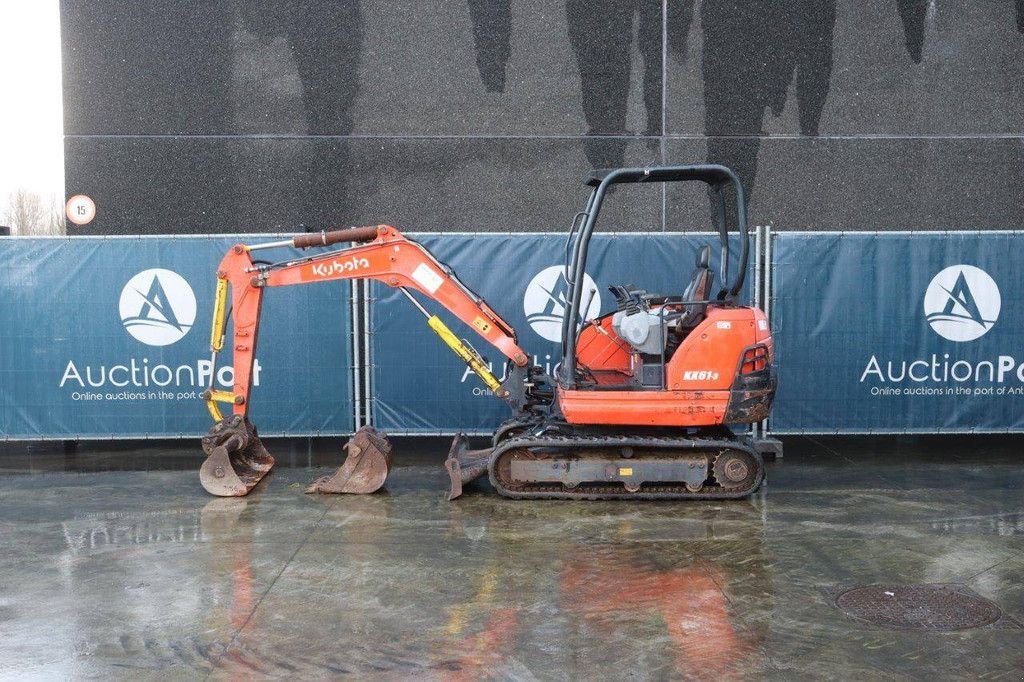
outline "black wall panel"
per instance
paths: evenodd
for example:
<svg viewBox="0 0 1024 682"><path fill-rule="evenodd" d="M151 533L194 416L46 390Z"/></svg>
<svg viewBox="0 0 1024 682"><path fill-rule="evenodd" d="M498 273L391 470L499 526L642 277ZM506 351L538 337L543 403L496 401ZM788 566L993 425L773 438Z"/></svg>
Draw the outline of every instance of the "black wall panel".
<svg viewBox="0 0 1024 682"><path fill-rule="evenodd" d="M99 211L88 233L280 231L384 221L415 230L562 231L582 202L581 178L593 166L714 160L736 167L748 185L752 223L771 223L778 229L975 229L1024 228L1024 0L294 0L146 0L62 0L67 192L92 195ZM692 187L618 194L606 217L611 229L706 229L706 198Z"/></svg>
<svg viewBox="0 0 1024 682"><path fill-rule="evenodd" d="M628 165L650 165L661 158L639 139L581 141L573 138L276 137L72 137L67 139L68 163L82 163L78 172L97 204L107 208L94 224L117 233L139 233L284 231L387 222L409 231L564 231L587 197L580 179L588 163L584 143L613 146L615 155ZM601 214L609 230L661 230L663 205L660 187L646 186L628 193L618 191Z"/></svg>

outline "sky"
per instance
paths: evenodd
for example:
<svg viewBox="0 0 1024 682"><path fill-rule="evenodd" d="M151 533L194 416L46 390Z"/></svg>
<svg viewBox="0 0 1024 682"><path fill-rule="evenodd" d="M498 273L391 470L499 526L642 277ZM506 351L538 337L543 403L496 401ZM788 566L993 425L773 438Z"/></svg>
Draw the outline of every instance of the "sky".
<svg viewBox="0 0 1024 682"><path fill-rule="evenodd" d="M20 187L45 195L63 195L63 164L61 66L59 11L59 0L0 0L0 198Z"/></svg>

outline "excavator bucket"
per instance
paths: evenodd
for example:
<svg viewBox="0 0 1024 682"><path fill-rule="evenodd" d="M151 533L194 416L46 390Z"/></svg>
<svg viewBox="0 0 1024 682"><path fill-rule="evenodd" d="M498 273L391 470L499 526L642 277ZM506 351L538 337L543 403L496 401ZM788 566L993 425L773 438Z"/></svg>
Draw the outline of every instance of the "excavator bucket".
<svg viewBox="0 0 1024 682"><path fill-rule="evenodd" d="M343 447L348 453L344 462L333 474L319 478L306 488L306 493L339 493L368 494L376 492L383 486L389 474L391 466L391 445L385 434L378 432L369 425L358 429Z"/></svg>
<svg viewBox="0 0 1024 682"><path fill-rule="evenodd" d="M450 501L462 496L464 485L486 474L492 449L468 450L468 440L465 434L459 432L453 441L448 457L445 462L445 467L450 477L450 488L447 499Z"/></svg>
<svg viewBox="0 0 1024 682"><path fill-rule="evenodd" d="M247 495L274 466L275 460L264 447L255 428L248 419L237 414L222 420L213 426L202 440L202 447L207 456L200 470L200 481L204 488L213 495L226 497Z"/></svg>

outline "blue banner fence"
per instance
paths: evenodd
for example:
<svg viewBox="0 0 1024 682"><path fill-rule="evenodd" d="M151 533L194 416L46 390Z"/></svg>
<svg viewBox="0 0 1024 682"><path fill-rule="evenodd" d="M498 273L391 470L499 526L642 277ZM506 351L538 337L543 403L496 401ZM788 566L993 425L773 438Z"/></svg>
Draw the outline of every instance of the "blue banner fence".
<svg viewBox="0 0 1024 682"><path fill-rule="evenodd" d="M191 438L208 430L211 421L199 396L209 383L211 370L209 342L216 267L227 249L246 237L226 236L22 238L0 238L0 412L0 439ZM252 418L264 435L325 435L351 432L354 419L351 296L347 282L284 288L267 291L252 396ZM229 389L232 381L230 342L219 360L218 385Z"/></svg>
<svg viewBox="0 0 1024 682"><path fill-rule="evenodd" d="M744 298L764 307L772 322L780 387L773 413L758 429L765 433L948 433L1024 431L1024 315L1017 264L1024 249L1024 232L802 233L756 230ZM0 238L0 439L191 438L205 432L210 420L198 396L209 381L209 329L216 265L228 247L253 235L216 236ZM399 434L490 433L508 411L429 330L421 314L394 290L374 282L333 283L268 290L258 356L258 385L254 388L252 416L264 435L312 436L345 434L365 423ZM517 329L521 346L549 369L557 362L564 234L414 234ZM595 234L587 270L596 292L590 315L613 310L608 284L630 284L659 293L678 293L690 278L697 249L707 243L717 255L717 235L697 233ZM501 373L505 359L442 312L458 335L467 338ZM230 352L222 354L219 385L230 385Z"/></svg>
<svg viewBox="0 0 1024 682"><path fill-rule="evenodd" d="M1024 432L1024 280L1019 273L1024 256L1024 233L1004 231L960 232L809 233L767 232L767 308L771 317L780 385L767 430L778 434L945 433Z"/></svg>

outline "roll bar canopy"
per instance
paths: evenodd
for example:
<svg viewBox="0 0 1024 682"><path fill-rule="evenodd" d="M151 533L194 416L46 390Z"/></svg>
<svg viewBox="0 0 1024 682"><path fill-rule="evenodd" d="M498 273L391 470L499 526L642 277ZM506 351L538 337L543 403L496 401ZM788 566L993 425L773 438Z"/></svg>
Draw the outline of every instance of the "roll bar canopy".
<svg viewBox="0 0 1024 682"><path fill-rule="evenodd" d="M605 195L612 185L634 183L690 181L699 181L707 184L713 195L717 228L720 239L720 279L722 288L717 296L721 301L733 300L743 287L747 267L749 247L745 194L739 177L728 167L715 164L686 165L594 170L584 183L594 188L583 212L577 215L567 240L566 276L571 288L571 297L562 328L562 378L569 383L574 382L576 368L575 329L580 312L584 278L576 275L585 270L589 242L598 218ZM736 207L736 230L740 235L741 250L738 271L730 285L728 264L729 252L727 214L723 191L730 186L735 189ZM578 228L578 234L575 243L570 245Z"/></svg>
<svg viewBox="0 0 1024 682"><path fill-rule="evenodd" d="M701 164L699 165L670 166L643 168L599 169L593 171L584 184L596 188L607 179L609 184L649 182L701 181L714 185L725 183L734 183L738 186L741 182L732 170L724 166L711 164Z"/></svg>

